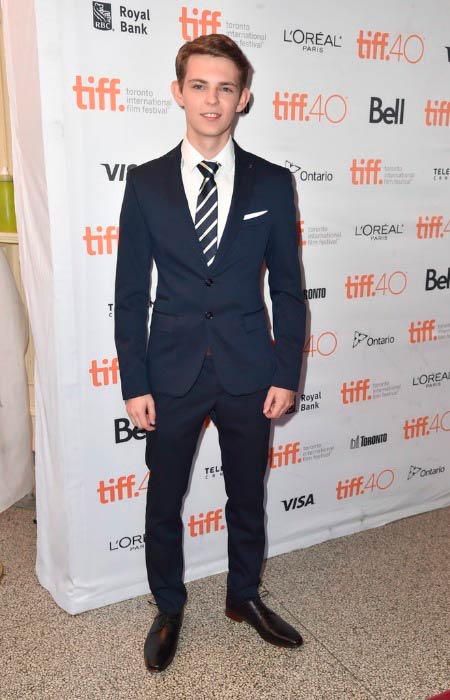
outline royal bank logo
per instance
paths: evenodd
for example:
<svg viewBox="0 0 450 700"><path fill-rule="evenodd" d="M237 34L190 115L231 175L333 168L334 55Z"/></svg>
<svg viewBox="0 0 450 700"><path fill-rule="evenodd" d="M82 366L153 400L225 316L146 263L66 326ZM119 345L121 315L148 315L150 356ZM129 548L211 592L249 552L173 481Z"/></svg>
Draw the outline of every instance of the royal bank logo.
<svg viewBox="0 0 450 700"><path fill-rule="evenodd" d="M93 15L93 24L94 28L103 31L108 31L112 30L112 11L111 4L109 3L95 1L92 3Z"/></svg>

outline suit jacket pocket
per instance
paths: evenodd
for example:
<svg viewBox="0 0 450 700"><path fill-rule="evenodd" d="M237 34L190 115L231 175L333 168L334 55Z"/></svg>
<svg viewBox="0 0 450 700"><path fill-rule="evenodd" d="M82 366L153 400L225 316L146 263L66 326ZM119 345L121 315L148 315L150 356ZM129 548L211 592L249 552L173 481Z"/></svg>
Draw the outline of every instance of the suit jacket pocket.
<svg viewBox="0 0 450 700"><path fill-rule="evenodd" d="M172 332L175 328L178 317L174 315L168 314L153 310L151 321L151 330L161 331L166 332Z"/></svg>
<svg viewBox="0 0 450 700"><path fill-rule="evenodd" d="M267 319L266 314L265 307L253 312L244 315L244 327L247 332L263 327L267 328Z"/></svg>

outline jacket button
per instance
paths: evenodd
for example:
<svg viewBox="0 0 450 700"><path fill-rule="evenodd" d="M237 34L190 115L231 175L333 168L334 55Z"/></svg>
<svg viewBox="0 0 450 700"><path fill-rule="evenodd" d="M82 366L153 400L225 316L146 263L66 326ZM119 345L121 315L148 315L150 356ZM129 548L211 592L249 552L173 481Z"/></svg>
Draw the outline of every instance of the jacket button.
<svg viewBox="0 0 450 700"><path fill-rule="evenodd" d="M209 320L213 318L213 313L210 311L206 312L205 313L205 318Z"/></svg>
<svg viewBox="0 0 450 700"><path fill-rule="evenodd" d="M209 278L205 280L205 283L208 287L212 285L213 283L213 279Z"/></svg>

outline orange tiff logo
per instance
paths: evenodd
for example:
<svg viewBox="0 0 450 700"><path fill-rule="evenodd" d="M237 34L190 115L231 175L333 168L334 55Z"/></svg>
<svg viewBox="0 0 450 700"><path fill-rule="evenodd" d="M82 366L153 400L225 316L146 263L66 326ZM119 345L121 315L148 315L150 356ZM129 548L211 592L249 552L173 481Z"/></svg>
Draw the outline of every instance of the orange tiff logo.
<svg viewBox="0 0 450 700"><path fill-rule="evenodd" d="M118 384L119 370L118 358L114 357L111 361L107 357L101 360L101 367L96 360L92 360L90 369L88 370L91 377L92 386L99 387Z"/></svg>
<svg viewBox="0 0 450 700"><path fill-rule="evenodd" d="M367 297L372 297L378 295L398 295L403 293L407 285L407 274L401 271L395 271L389 274L383 272L377 280L374 274L348 275L344 285L347 299L351 299Z"/></svg>
<svg viewBox="0 0 450 700"><path fill-rule="evenodd" d="M274 106L274 116L276 120L304 121L307 122L313 119L320 122L323 119L333 124L341 123L347 115L347 104L345 98L338 94L333 94L326 98L321 93L316 97L310 106L308 105L309 93L295 93L284 92L282 98L280 92L276 91L274 95L274 99L272 103Z"/></svg>
<svg viewBox="0 0 450 700"><path fill-rule="evenodd" d="M188 15L188 8L183 6L181 10L181 15L179 18L182 30L182 37L187 41L195 39L202 35L213 33L217 33L221 25L220 19L221 15L221 11L202 10L200 16L198 8L193 7L191 16Z"/></svg>
<svg viewBox="0 0 450 700"><path fill-rule="evenodd" d="M362 158L358 160L353 158L350 168L352 185L380 185L384 182L379 176L381 172L381 166L382 162L381 159L366 159Z"/></svg>
<svg viewBox="0 0 450 700"><path fill-rule="evenodd" d="M428 319L423 321L411 322L409 329L409 342L412 344L427 342L436 340L437 338L434 334L436 324L435 319Z"/></svg>
<svg viewBox="0 0 450 700"><path fill-rule="evenodd" d="M102 226L98 226L95 228L96 234L93 234L90 226L85 227L85 231L83 239L85 241L87 254L91 256L100 255L110 255L116 250L119 237L119 227L112 225L105 227L105 231Z"/></svg>
<svg viewBox="0 0 450 700"><path fill-rule="evenodd" d="M205 534L210 534L210 533L225 529L225 525L221 523L223 516L223 509L220 508L213 511L209 511L205 514L200 512L198 516L191 515L188 523L189 533L191 537L203 536Z"/></svg>
<svg viewBox="0 0 450 700"><path fill-rule="evenodd" d="M433 215L431 216L419 216L416 226L417 238L423 240L433 238L443 238L445 233L450 233L450 218L446 223L444 227L443 215Z"/></svg>
<svg viewBox="0 0 450 700"><path fill-rule="evenodd" d="M416 34L409 35L405 39L400 33L391 41L389 32L371 31L365 31L361 29L356 39L358 58L363 59L389 61L392 57L396 57L398 62L403 59L412 64L418 63L423 58L424 52L424 43L422 37Z"/></svg>
<svg viewBox="0 0 450 700"><path fill-rule="evenodd" d="M117 103L117 98L120 94L120 79L116 78L100 77L97 82L93 75L87 76L87 82L83 82L82 75L76 75L75 79L75 83L72 88L76 95L76 103L78 108L82 110L121 111L125 111L125 105Z"/></svg>
<svg viewBox="0 0 450 700"><path fill-rule="evenodd" d="M437 414L432 417L428 416L422 416L415 418L405 420L403 427L403 436L405 440L417 438L428 437L433 430L436 435L438 431L450 432L450 426L449 422L450 414L450 409L441 414Z"/></svg>
<svg viewBox="0 0 450 700"><path fill-rule="evenodd" d="M370 378L366 378L343 383L340 391L343 404L347 404L369 400L373 397L369 394L370 386Z"/></svg>
<svg viewBox="0 0 450 700"><path fill-rule="evenodd" d="M448 127L450 124L450 101L442 100L441 101L435 100L428 100L425 107L425 122L426 126L444 126Z"/></svg>
<svg viewBox="0 0 450 700"><path fill-rule="evenodd" d="M150 472L147 470L141 482L137 487L136 474L122 475L116 478L115 477L109 478L107 482L100 479L97 491L99 495L99 500L102 505L109 504L118 501L127 500L141 495L148 490L148 483Z"/></svg>
<svg viewBox="0 0 450 700"><path fill-rule="evenodd" d="M294 443L288 443L284 445L279 445L276 450L272 447L269 449L268 462L270 468L276 468L290 464L302 463L302 459L300 455L300 442L298 441Z"/></svg>

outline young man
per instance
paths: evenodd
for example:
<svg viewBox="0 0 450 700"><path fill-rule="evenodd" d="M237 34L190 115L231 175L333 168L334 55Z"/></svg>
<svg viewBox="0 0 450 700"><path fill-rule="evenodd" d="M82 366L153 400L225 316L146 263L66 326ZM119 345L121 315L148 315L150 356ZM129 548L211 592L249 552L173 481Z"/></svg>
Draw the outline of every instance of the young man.
<svg viewBox="0 0 450 700"><path fill-rule="evenodd" d="M250 65L239 47L225 35L203 36L182 46L176 60L177 79L172 84L173 97L186 113L186 138L172 151L129 172L121 214L115 301L115 335L125 407L134 425L147 431L146 462L150 470L146 515L146 561L149 584L159 610L145 642L144 655L149 671L162 671L174 658L186 600L183 572L181 508L199 435L205 416L210 415L218 430L227 499L226 510L229 567L225 614L234 621L247 621L266 641L284 647L298 647L302 642L300 634L260 601L258 590L265 543L263 498L270 423L292 406L299 380L305 321L296 238L296 220L290 172L242 150L230 137L235 117L247 104L250 93L246 86ZM271 343L260 285L262 262L268 265L275 345ZM153 259L159 272L149 340L147 334L150 266Z"/></svg>

